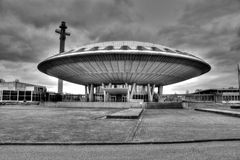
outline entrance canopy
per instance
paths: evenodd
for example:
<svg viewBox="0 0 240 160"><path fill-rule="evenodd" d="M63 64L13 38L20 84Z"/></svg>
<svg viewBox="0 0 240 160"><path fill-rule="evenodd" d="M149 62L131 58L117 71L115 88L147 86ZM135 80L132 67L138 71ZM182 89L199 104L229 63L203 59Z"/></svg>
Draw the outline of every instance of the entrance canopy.
<svg viewBox="0 0 240 160"><path fill-rule="evenodd" d="M114 95L119 94L123 94L121 95L126 94L128 93L128 88L104 88L105 91L110 94Z"/></svg>

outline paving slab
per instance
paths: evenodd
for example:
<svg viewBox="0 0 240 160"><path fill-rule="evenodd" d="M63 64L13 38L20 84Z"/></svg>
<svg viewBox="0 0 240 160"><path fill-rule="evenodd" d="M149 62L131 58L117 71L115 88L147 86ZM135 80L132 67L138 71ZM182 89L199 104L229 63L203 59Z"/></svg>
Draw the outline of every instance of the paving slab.
<svg viewBox="0 0 240 160"><path fill-rule="evenodd" d="M217 109L194 109L198 111L210 112L220 114L231 116L236 117L240 117L240 112L236 111L225 110Z"/></svg>
<svg viewBox="0 0 240 160"><path fill-rule="evenodd" d="M224 116L219 114L215 114L207 112L201 112L193 110L177 109L170 109L160 110L152 109L148 109L143 112L142 118L143 117L142 123L139 126L133 139L134 142L150 141L155 142L168 142L191 141L206 140L213 139L211 140L221 139L240 138L240 122L236 117L228 116Z"/></svg>
<svg viewBox="0 0 240 160"><path fill-rule="evenodd" d="M104 109L94 108L90 109L72 108L31 107L32 106L18 106L10 106L0 107L0 143L19 143L60 142L83 142L81 143L90 142L124 142L128 135L135 126L138 120L126 119L109 119L101 118L108 114L117 112L123 109Z"/></svg>
<svg viewBox="0 0 240 160"><path fill-rule="evenodd" d="M141 109L139 108L130 108L132 109L128 109L120 111L115 113L109 114L105 117L107 118L122 119L138 119L140 116L143 110L141 107Z"/></svg>

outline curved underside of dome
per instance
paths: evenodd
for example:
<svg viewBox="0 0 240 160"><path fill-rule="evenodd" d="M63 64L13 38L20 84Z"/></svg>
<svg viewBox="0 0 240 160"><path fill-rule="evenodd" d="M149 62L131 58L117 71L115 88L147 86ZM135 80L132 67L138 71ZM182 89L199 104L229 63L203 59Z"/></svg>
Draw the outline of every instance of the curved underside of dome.
<svg viewBox="0 0 240 160"><path fill-rule="evenodd" d="M91 84L106 84L110 83L121 84L128 83L147 84L166 85L179 82L198 76L207 72L211 69L210 65L205 62L201 59L188 53L167 47L151 43L130 41L110 41L112 42L94 43L96 44L87 45L65 52L53 56L45 60L38 65L39 70L49 75L71 82L84 85Z"/></svg>

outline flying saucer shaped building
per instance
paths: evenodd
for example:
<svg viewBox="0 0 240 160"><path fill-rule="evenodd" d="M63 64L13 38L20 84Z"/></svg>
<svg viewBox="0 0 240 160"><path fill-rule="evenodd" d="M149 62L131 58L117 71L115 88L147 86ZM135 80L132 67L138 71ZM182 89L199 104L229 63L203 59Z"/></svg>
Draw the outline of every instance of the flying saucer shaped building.
<svg viewBox="0 0 240 160"><path fill-rule="evenodd" d="M88 101L130 101L132 100L153 101L155 97L160 100L163 86L183 81L203 74L207 72L211 69L210 65L201 59L191 54L178 50L160 45L151 43L131 41L111 41L107 42L97 43L88 45L55 55L43 61L38 65L38 69L42 72L66 81L78 84L85 85L86 96ZM155 93L154 90L157 86L159 92Z"/></svg>

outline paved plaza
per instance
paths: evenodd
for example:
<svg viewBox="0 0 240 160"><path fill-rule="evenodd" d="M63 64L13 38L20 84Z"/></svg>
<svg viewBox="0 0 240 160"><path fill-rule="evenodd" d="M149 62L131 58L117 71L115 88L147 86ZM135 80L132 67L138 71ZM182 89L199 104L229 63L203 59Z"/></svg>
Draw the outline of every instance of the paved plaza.
<svg viewBox="0 0 240 160"><path fill-rule="evenodd" d="M133 142L152 142L156 141L163 142L190 141L194 140L215 139L240 139L240 123L239 118L217 114L184 109L148 109L143 112L140 119L106 119L105 115L123 110L121 109L98 109L94 108L90 109L76 108L51 108L36 106L1 106L0 111L0 143L28 143L41 142L90 143L97 143L108 142L112 143Z"/></svg>
<svg viewBox="0 0 240 160"><path fill-rule="evenodd" d="M240 154L240 142L210 142L208 143L177 144L148 145L103 145L80 146L76 145L66 146L57 145L49 146L9 146L0 146L0 160L40 160L74 160L78 159L91 160L152 160L160 160L158 159L167 160L239 160Z"/></svg>

